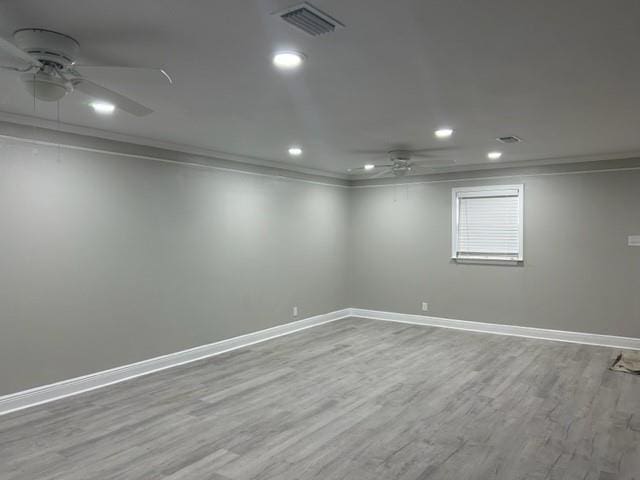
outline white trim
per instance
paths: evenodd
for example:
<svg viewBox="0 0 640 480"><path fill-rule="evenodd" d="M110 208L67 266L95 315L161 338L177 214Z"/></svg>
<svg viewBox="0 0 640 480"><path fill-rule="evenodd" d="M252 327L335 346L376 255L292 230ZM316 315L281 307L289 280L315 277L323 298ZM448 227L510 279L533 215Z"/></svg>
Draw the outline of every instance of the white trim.
<svg viewBox="0 0 640 480"><path fill-rule="evenodd" d="M256 164L236 162L238 164L238 168L228 167L212 164L170 159L159 156L129 153L100 148L95 148L75 145L68 143L58 143L50 141L33 139L23 137L4 134L0 133L0 140L4 139L17 142L50 147L60 147L70 150L96 153L113 156L120 156L176 165L186 167L194 167L255 176L284 179L289 181L306 183L325 186L341 188L350 188L349 186L338 183L325 182L317 180L313 180L286 175L282 173L264 173L250 170L249 168L263 167ZM207 161L214 161L219 159L213 157L207 157L201 156ZM300 172L291 170L290 173L298 173L312 175L304 172ZM274 169L277 167L264 166L263 168L270 169ZM185 153L178 151L171 151L171 153ZM323 176L332 181L333 177ZM280 171L285 173L288 171L280 168ZM241 166L247 167L247 169L240 168ZM336 181L342 180L336 177ZM135 145L140 146L144 147L144 145Z"/></svg>
<svg viewBox="0 0 640 480"><path fill-rule="evenodd" d="M294 165L288 162L267 160L254 157L242 156L214 150L116 133L103 130L66 124L30 116L0 112L0 122L5 122L16 127L33 127L47 129L49 134L63 133L123 143L134 146L164 149L174 153L201 156L214 161L219 160L239 163L238 168L225 167L167 159L151 155L132 154L105 149L76 146L66 142L40 141L46 144L102 153L121 155L171 163L211 168L249 174L254 173L240 167L262 167L282 170L286 172L312 175L350 182L346 185L302 179L284 174L260 174L264 176L279 177L304 182L343 188L378 188L458 182L465 182L548 176L623 172L640 170L640 166L620 167L606 167L590 169L549 172L521 173L499 173L502 170L547 167L554 167L579 163L599 162L611 160L634 160L640 158L640 151L616 152L605 155L601 154L578 156L554 157L524 161L504 162L497 164L476 163L461 165L457 168L434 172L435 175L450 175L481 172L499 172L493 175L444 179L399 181L384 183L367 184L367 179L359 179L338 172ZM0 136L9 139L38 142L35 138L19 135L4 135ZM434 174L404 177L409 179L428 177ZM392 176L380 180L394 180Z"/></svg>
<svg viewBox="0 0 640 480"><path fill-rule="evenodd" d="M114 141L144 147L158 148L183 153L231 161L252 166L260 166L270 168L287 170L291 172L315 175L344 180L349 180L349 175L300 165L281 160L272 160L246 155L235 154L204 147L198 147L185 144L113 132L101 129L86 127L28 115L0 112L0 120L17 126L42 128L50 130L49 134L64 133Z"/></svg>
<svg viewBox="0 0 640 480"><path fill-rule="evenodd" d="M103 387L206 358L309 328L342 319L350 316L350 309L345 309L319 315L213 343L145 360L131 364L19 392L0 397L0 415L2 415Z"/></svg>
<svg viewBox="0 0 640 480"><path fill-rule="evenodd" d="M0 416L6 414L97 389L152 373L192 362L324 324L351 317L437 327L485 333L617 348L640 350L640 338L625 337L565 331L508 325L477 322L427 316L379 311L357 308L347 308L340 310L312 317L221 341L115 368L0 397Z"/></svg>
<svg viewBox="0 0 640 480"><path fill-rule="evenodd" d="M509 172L500 175L469 177L452 178L433 180L422 180L368 184L351 184L349 188L361 189L370 188L384 188L404 186L415 186L446 183L485 181L490 180L500 180L512 178L517 179L551 176L576 175L623 172L640 170L640 166L632 166L628 167L598 168L587 170L574 170L554 172L518 173ZM469 173L465 171L453 171L449 172L442 172L442 174L446 174ZM417 175L402 178L420 178L427 177L430 175ZM552 167L565 164L551 164L546 166ZM392 177L379 179L382 180L393 180ZM364 182L368 180L362 179L358 181ZM496 168L491 171L501 171ZM632 161L636 157L627 159ZM523 169L528 168L524 164Z"/></svg>
<svg viewBox="0 0 640 480"><path fill-rule="evenodd" d="M457 263L463 264L467 263L472 264L495 265L507 265L518 266L524 264L524 260L520 260L516 258L495 257L487 256L467 256L463 257L451 257L451 259Z"/></svg>
<svg viewBox="0 0 640 480"><path fill-rule="evenodd" d="M294 173L322 176L332 179L345 180L351 182L366 182L368 179L358 179L344 173L297 165L285 161L271 160L219 151L203 147L196 147L184 144L118 133L100 129L57 122L43 118L0 111L0 122L6 122L19 127L33 127L51 130L47 133L65 133L124 143L136 146L164 149L176 152L235 162L245 165L281 169ZM552 167L580 163L598 162L610 160L630 160L640 158L640 149L630 151L566 156L560 157L549 157L519 161L492 163L474 163L461 165L434 173L436 175L486 171L490 172L516 168ZM572 171L524 173L520 174L509 173L477 177L439 180L401 181L379 184L348 184L346 188L375 188L438 183L501 179L517 177L521 178L554 175L585 174L640 170L640 166L626 167L600 168ZM418 175L402 178L416 178L427 177L433 174ZM238 168L229 170L244 172L245 170ZM381 180L393 180L393 177L386 177ZM27 140L30 139L18 135L19 139ZM51 142L58 147L61 142ZM154 156L149 158L157 160ZM70 144L62 144L70 147Z"/></svg>
<svg viewBox="0 0 640 480"><path fill-rule="evenodd" d="M354 308L350 309L352 316L369 319L438 327L493 334L505 335L582 344L616 348L640 350L640 338L626 337L598 334L575 332L501 324L497 324L460 320L412 314L406 314Z"/></svg>

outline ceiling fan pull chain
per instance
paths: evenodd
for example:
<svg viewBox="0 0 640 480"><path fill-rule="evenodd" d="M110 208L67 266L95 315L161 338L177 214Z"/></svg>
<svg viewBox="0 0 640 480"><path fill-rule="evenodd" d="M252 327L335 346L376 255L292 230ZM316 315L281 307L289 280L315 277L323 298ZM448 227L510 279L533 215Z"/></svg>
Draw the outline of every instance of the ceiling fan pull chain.
<svg viewBox="0 0 640 480"><path fill-rule="evenodd" d="M57 118L56 127L58 135L57 148L57 162L60 163L61 159L61 154L60 133L61 129L60 124L60 100L57 100L56 104L57 106L56 116Z"/></svg>
<svg viewBox="0 0 640 480"><path fill-rule="evenodd" d="M33 86L33 110L34 118L36 115L37 105L36 88L36 84L35 80L37 71L33 73L33 75L34 79ZM37 138L37 127L35 122L34 122L32 127L33 133L33 139Z"/></svg>

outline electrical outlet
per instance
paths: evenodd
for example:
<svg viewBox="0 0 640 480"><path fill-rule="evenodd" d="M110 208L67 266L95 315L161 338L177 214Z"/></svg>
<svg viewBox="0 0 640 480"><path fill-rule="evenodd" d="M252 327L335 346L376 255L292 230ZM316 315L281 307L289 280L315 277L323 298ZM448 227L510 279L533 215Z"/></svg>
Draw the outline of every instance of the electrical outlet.
<svg viewBox="0 0 640 480"><path fill-rule="evenodd" d="M297 317L298 315L298 307L296 306L294 306L292 310L293 316L293 317Z"/></svg>
<svg viewBox="0 0 640 480"><path fill-rule="evenodd" d="M428 311L428 303L426 302L422 302L422 311Z"/></svg>

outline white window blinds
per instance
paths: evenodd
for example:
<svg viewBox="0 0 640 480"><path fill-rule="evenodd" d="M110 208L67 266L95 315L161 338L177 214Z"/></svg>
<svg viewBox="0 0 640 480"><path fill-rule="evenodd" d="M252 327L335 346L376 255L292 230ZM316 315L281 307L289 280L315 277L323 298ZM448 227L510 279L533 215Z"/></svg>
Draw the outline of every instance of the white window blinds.
<svg viewBox="0 0 640 480"><path fill-rule="evenodd" d="M453 258L458 259L521 261L523 257L523 241L522 237L523 229L522 215L523 209L523 185L509 185L507 186L475 187L453 189L453 210L452 214L453 232Z"/></svg>

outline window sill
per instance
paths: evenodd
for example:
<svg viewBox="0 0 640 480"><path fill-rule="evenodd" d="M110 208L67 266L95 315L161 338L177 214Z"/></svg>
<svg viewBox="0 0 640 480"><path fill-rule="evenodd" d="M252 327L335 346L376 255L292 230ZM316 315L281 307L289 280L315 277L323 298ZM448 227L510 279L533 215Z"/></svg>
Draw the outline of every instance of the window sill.
<svg viewBox="0 0 640 480"><path fill-rule="evenodd" d="M522 258L507 258L501 257L479 256L476 257L472 256L465 257L452 257L452 260L458 263L486 264L491 265L522 265L524 261Z"/></svg>

